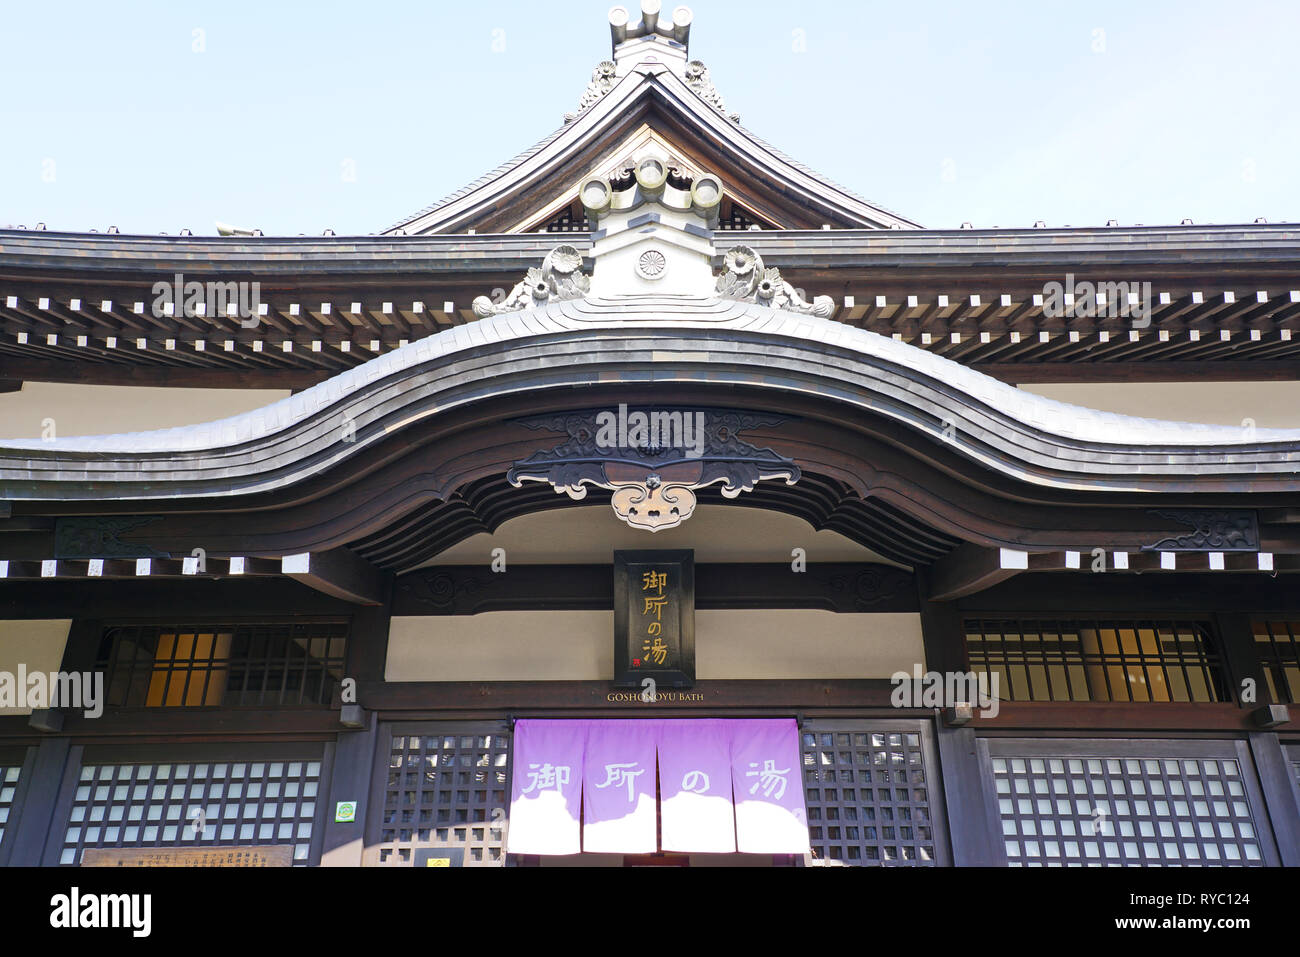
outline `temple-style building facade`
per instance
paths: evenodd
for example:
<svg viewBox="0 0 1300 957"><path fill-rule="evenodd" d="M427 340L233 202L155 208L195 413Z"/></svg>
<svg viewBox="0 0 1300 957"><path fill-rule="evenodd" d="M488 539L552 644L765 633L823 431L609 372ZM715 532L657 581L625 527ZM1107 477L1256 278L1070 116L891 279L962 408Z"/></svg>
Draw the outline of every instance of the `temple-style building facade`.
<svg viewBox="0 0 1300 957"><path fill-rule="evenodd" d="M821 866L1300 865L1300 464L1300 227L1273 225L931 230L865 200L753 135L689 51L691 11L645 0L640 13L610 12L611 52L553 134L459 191L373 236L145 236L0 230L0 864L58 866L151 862L430 866L689 865Z"/></svg>

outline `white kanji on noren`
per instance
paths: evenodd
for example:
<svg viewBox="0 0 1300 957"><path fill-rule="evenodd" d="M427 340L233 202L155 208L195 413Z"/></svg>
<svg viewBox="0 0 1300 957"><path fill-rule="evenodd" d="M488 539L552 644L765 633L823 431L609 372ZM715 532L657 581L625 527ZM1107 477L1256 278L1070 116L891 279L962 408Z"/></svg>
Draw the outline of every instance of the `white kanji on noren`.
<svg viewBox="0 0 1300 957"><path fill-rule="evenodd" d="M772 759L766 759L760 771L758 762L749 762L750 770L746 772L746 777L757 778L749 790L750 795L756 794L761 786L764 797L774 797L779 800L784 796L788 783L786 776L790 773L790 768L780 770L776 768L776 761Z"/></svg>
<svg viewBox="0 0 1300 957"><path fill-rule="evenodd" d="M683 776L681 789L686 792L700 794L708 793L711 786L710 780L706 772L698 770L690 770Z"/></svg>
<svg viewBox="0 0 1300 957"><path fill-rule="evenodd" d="M627 798L630 804L635 801L636 778L645 772L636 761L627 763L605 764L606 779L603 783L597 784L596 788L619 787L627 787Z"/></svg>
<svg viewBox="0 0 1300 957"><path fill-rule="evenodd" d="M521 790L521 794L527 794L537 790L544 790L548 789L561 790L570 780L571 770L569 766L562 765L556 766L548 763L538 764L534 763L529 765L528 777L529 783L527 787Z"/></svg>

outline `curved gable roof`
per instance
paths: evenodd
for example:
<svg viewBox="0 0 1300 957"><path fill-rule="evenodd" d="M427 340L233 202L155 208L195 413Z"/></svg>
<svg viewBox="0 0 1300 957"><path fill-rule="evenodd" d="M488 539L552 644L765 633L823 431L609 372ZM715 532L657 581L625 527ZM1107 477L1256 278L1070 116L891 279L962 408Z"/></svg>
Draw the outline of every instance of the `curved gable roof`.
<svg viewBox="0 0 1300 957"><path fill-rule="evenodd" d="M840 228L919 228L918 224L870 202L784 154L718 111L670 69L644 64L627 74L606 94L570 122L509 161L440 201L390 226L384 233L513 232L546 203L538 195L569 188L601 159L614 137L649 114L659 117L659 124L690 142L683 144L715 157L720 168L707 170L733 189L741 182L752 180L770 185L773 203L786 207L793 226L831 225Z"/></svg>
<svg viewBox="0 0 1300 957"><path fill-rule="evenodd" d="M109 493L120 499L180 499L242 496L287 487L357 455L397 432L450 409L520 392L546 393L626 376L628 382L644 382L646 367L653 367L655 382L748 385L778 393L814 394L848 407L847 416L884 416L912 429L918 438L945 444L967 460L1028 485L1065 490L1148 492L1163 491L1293 491L1299 488L1300 430L1259 429L1249 438L1238 428L1160 421L1100 412L1035 396L917 347L835 322L729 300L652 296L558 302L454 328L408 345L261 410L202 425L126 435L0 442L0 497L16 500L89 499ZM341 427L355 422L355 441L340 441Z"/></svg>

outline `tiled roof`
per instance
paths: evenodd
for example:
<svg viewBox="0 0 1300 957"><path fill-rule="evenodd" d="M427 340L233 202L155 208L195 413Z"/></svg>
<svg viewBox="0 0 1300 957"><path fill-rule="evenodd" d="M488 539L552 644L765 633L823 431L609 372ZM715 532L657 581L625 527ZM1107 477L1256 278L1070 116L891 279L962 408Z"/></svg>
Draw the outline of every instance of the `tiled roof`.
<svg viewBox="0 0 1300 957"><path fill-rule="evenodd" d="M389 232L421 218L434 211L467 195L507 173L542 150L559 136L566 128L562 126L545 137L532 146L435 203L411 214L386 228L383 232Z"/></svg>
<svg viewBox="0 0 1300 957"><path fill-rule="evenodd" d="M122 498L229 496L282 487L325 469L384 438L386 427L361 436L361 426L391 414L409 422L419 402L434 402L420 416L478 399L453 396L468 378L477 384L473 396L548 387L594 375L603 382L623 364L634 381L644 376L647 356L683 354L682 362L655 361L656 375L667 381L751 381L755 387L819 394L847 404L846 415L879 414L899 421L923 436L944 442L944 422L954 425L953 450L993 469L1034 484L1073 489L1152 491L1201 479L1267 484L1269 490L1299 488L1300 430L1234 428L1147 419L1097 411L1027 393L925 350L840 323L735 301L692 297L628 296L561 302L459 326L410 344L262 409L219 421L157 431L108 436L0 441L0 493L14 499L16 485L84 486L73 497L99 497L122 488ZM356 443L338 441L338 424L351 417L359 423ZM37 498L59 497L45 490Z"/></svg>

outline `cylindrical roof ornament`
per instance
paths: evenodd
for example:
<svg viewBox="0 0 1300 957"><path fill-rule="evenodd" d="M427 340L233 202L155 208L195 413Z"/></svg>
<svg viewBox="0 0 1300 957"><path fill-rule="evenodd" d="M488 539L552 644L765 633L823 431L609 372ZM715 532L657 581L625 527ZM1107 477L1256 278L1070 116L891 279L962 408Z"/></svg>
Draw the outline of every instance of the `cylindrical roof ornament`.
<svg viewBox="0 0 1300 957"><path fill-rule="evenodd" d="M667 166L660 160L653 157L646 157L638 163L634 175L643 194L648 198L656 198L662 194L668 175Z"/></svg>
<svg viewBox="0 0 1300 957"><path fill-rule="evenodd" d="M698 214L709 220L714 219L718 214L723 192L722 182L716 177L708 174L696 178L691 188L691 197L692 209Z"/></svg>
<svg viewBox="0 0 1300 957"><path fill-rule="evenodd" d="M626 41L629 16L628 10L621 6L616 6L610 9L608 16L611 30L612 43L616 46Z"/></svg>
<svg viewBox="0 0 1300 957"><path fill-rule="evenodd" d="M648 34L652 34L656 32L661 6L660 0L642 0L641 4L642 20Z"/></svg>
<svg viewBox="0 0 1300 957"><path fill-rule="evenodd" d="M579 190L579 195L590 219L594 220L606 213L611 206L613 190L608 181L599 177L594 177L584 181Z"/></svg>
<svg viewBox="0 0 1300 957"><path fill-rule="evenodd" d="M690 8L683 5L675 8L672 15L672 39L684 45L688 43L689 31L693 18L693 14Z"/></svg>

